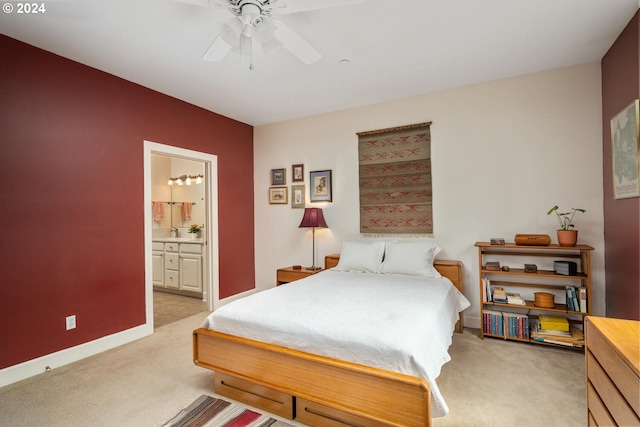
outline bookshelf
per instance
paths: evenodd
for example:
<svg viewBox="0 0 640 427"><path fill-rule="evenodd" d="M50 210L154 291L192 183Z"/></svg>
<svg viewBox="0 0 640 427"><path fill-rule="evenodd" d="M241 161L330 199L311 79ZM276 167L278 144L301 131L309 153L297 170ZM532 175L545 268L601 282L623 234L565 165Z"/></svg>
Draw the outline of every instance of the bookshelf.
<svg viewBox="0 0 640 427"><path fill-rule="evenodd" d="M579 349L584 349L584 317L591 314L591 269L590 256L594 248L588 245L577 245L573 247L565 247L554 244L543 246L518 245L514 243L508 243L501 245L493 245L489 242L475 242L478 252L480 303L481 338L490 337L536 344ZM569 325L569 332L540 331L540 315L544 321L548 316L566 318ZM576 263L576 271L559 274L554 271L554 261ZM505 291L509 299L501 300L498 294L494 300L494 292L497 288ZM542 300L535 297L535 293L541 293L537 296L546 298L546 304L540 305ZM534 272L531 272L529 264L535 265Z"/></svg>

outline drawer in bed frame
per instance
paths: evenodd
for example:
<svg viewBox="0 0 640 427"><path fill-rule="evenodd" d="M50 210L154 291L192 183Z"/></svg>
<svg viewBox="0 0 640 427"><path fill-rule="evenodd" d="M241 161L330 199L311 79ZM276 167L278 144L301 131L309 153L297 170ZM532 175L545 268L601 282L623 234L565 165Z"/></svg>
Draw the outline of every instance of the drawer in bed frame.
<svg viewBox="0 0 640 427"><path fill-rule="evenodd" d="M301 398L295 398L296 414L296 421L311 426L336 427L343 427L347 426L360 427L389 427L387 423L374 421L348 413L320 404Z"/></svg>
<svg viewBox="0 0 640 427"><path fill-rule="evenodd" d="M215 372L215 392L222 395L268 411L286 418L291 419L295 417L294 397L292 395L232 376L218 372Z"/></svg>
<svg viewBox="0 0 640 427"><path fill-rule="evenodd" d="M312 426L340 427L349 426L374 427L383 427L389 424L378 422L361 417L305 399L297 397L226 374L215 372L215 393L242 402L288 419L294 419L298 422Z"/></svg>

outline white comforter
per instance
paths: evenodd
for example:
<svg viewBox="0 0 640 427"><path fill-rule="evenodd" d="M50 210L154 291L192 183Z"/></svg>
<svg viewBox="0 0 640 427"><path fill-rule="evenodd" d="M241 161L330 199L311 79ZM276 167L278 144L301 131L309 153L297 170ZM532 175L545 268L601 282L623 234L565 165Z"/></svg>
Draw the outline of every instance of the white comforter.
<svg viewBox="0 0 640 427"><path fill-rule="evenodd" d="M452 341L453 329L461 311L471 304L446 278L429 278L414 276L345 272L327 270L301 280L251 295L223 306L208 316L204 323L203 328L374 367L424 378L430 383L432 395L432 416L436 417L448 414L448 408L441 395L435 381L443 365L450 360L448 349Z"/></svg>

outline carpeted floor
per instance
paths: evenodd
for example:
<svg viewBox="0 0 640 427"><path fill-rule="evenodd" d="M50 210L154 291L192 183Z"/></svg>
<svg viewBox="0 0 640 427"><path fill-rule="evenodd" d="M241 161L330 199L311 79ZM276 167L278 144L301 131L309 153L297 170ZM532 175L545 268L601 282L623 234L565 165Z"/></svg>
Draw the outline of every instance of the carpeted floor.
<svg viewBox="0 0 640 427"><path fill-rule="evenodd" d="M585 361L583 352L531 344L487 338L483 340L479 338L479 329L465 329L463 335L455 334L450 352L452 360L444 366L437 382L451 412L446 417L433 419L433 427L479 426L587 426Z"/></svg>
<svg viewBox="0 0 640 427"><path fill-rule="evenodd" d="M153 291L154 307L154 329L204 311L207 309L206 302L199 298L190 297L163 292Z"/></svg>
<svg viewBox="0 0 640 427"><path fill-rule="evenodd" d="M193 365L191 332L202 323L207 313L200 313L157 328L154 334L134 342L66 366L56 367L51 371L0 389L0 426L86 426L160 426L203 394L218 397L213 392L213 372ZM437 382L451 411L446 417L433 419L433 427L473 426L586 426L586 400L583 353L560 349L490 339L480 340L477 330L465 329L463 334L455 334L450 352L452 360L445 365ZM282 420L293 425L301 425L294 421Z"/></svg>

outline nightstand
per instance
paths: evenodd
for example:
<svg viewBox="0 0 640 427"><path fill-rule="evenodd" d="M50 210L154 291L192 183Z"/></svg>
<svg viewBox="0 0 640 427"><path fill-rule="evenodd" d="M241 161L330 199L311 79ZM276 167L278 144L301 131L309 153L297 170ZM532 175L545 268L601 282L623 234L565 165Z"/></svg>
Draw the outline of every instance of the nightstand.
<svg viewBox="0 0 640 427"><path fill-rule="evenodd" d="M322 269L313 270L303 267L299 269L294 269L291 265L290 267L282 268L277 270L277 275L276 282L277 286L304 278L317 273L323 271Z"/></svg>

